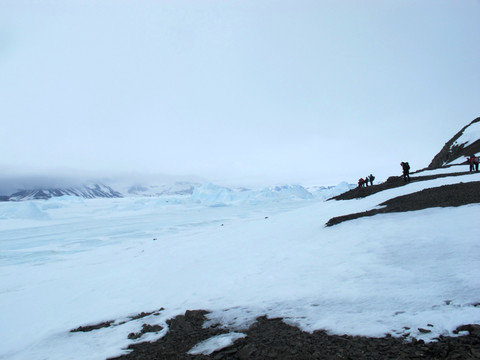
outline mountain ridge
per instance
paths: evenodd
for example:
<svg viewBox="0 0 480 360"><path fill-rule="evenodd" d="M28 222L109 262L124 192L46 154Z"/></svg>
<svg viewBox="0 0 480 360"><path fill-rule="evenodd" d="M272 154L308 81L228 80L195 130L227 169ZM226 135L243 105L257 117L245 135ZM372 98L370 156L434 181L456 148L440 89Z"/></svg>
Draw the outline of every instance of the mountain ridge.
<svg viewBox="0 0 480 360"><path fill-rule="evenodd" d="M75 196L87 199L100 198L121 198L123 195L109 186L104 184L96 184L89 185L84 185L73 187L48 187L44 188L20 190L8 196L3 196L4 201L44 200L54 197L67 196Z"/></svg>

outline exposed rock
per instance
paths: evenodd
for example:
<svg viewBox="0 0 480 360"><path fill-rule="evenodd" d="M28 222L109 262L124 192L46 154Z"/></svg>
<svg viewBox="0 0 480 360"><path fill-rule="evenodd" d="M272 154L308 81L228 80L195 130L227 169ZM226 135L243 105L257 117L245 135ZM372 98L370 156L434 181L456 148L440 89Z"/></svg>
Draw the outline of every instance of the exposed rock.
<svg viewBox="0 0 480 360"><path fill-rule="evenodd" d="M131 353L120 357L117 359L185 359L200 358L197 356L189 355L186 353L197 344L213 336L229 332L227 330L219 328L203 328L206 311L202 310L195 310L193 311L187 311L184 315L180 315L167 321L169 328L167 335L153 343L146 342L129 346Z"/></svg>
<svg viewBox="0 0 480 360"><path fill-rule="evenodd" d="M70 331L71 332L88 332L99 329L109 327L115 322L113 321L108 321L97 324L82 326L79 327Z"/></svg>
<svg viewBox="0 0 480 360"><path fill-rule="evenodd" d="M163 307L159 309L160 310L149 312L142 312L138 314L131 317L130 318L131 320L135 320L139 319L152 315L157 315L162 311L165 309ZM155 238L154 240L156 240Z"/></svg>
<svg viewBox="0 0 480 360"><path fill-rule="evenodd" d="M143 324L142 326L142 330L138 333L131 333L128 335L128 339L137 339L147 333L155 333L160 331L163 330L163 327L159 325L155 325Z"/></svg>
<svg viewBox="0 0 480 360"><path fill-rule="evenodd" d="M362 198L369 196L382 191L403 186L407 184L401 176L390 176L386 182L371 186L367 187L358 187L334 197L328 200L348 200ZM457 172L444 174L417 176L411 176L411 180L409 183L421 181L426 181L446 177L451 177L467 175L472 173L468 171L463 172Z"/></svg>
<svg viewBox="0 0 480 360"><path fill-rule="evenodd" d="M438 207L459 206L474 203L480 203L480 182L474 182L462 183L450 185L446 185L434 188L430 188L414 193L394 198L380 204L386 207L379 209L375 209L363 212L345 215L332 218L327 222L326 226L332 226L348 220L385 213L412 211L417 210L434 207Z"/></svg>
<svg viewBox="0 0 480 360"><path fill-rule="evenodd" d="M115 359L206 359L229 360L238 359L242 360L273 359L285 360L290 359L308 360L313 359L356 359L360 360L401 359L478 359L480 352L480 325L467 325L463 327L459 327L459 331L469 331L468 335L457 337L446 337L440 336L436 342L426 343L422 340L413 339L408 343L402 338L397 338L390 336L380 338L340 335L330 335L324 331L304 332L297 328L286 324L280 319L269 319L265 317L261 317L244 332L247 336L238 340L232 345L215 352L210 355L192 355L186 354L194 345L210 337L228 331L215 328L202 328L205 311L192 311L169 321L170 327L169 331L164 337L153 343L143 343L130 346L132 352Z"/></svg>
<svg viewBox="0 0 480 360"><path fill-rule="evenodd" d="M446 143L439 153L435 156L430 164L429 163L428 169L433 169L438 168L455 160L463 156L468 156L480 152L480 139L475 142L466 146L462 144L455 145L455 143L469 126L475 123L480 122L480 118L477 118L469 124L463 128L453 137Z"/></svg>

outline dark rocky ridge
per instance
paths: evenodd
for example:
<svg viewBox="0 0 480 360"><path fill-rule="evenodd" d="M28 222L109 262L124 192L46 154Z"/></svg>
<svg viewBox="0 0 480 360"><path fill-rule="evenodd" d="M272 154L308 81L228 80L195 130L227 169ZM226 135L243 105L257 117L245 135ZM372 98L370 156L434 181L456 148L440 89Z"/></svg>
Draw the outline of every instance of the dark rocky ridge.
<svg viewBox="0 0 480 360"><path fill-rule="evenodd" d="M467 128L471 125L475 123L480 122L480 118L477 118L463 128L453 137L447 142L438 154L434 157L432 161L427 168L430 169L435 169L443 166L463 156L469 156L476 153L480 152L480 139L473 143L465 147L461 143L458 147L453 145L460 137Z"/></svg>
<svg viewBox="0 0 480 360"><path fill-rule="evenodd" d="M382 191L398 187L404 186L408 184L404 181L402 176L390 176L386 182L366 187L357 187L339 195L327 200L348 200L362 198L369 196ZM411 179L410 183L414 182L431 180L446 177L451 177L467 175L472 174L472 173L468 171L451 173L432 175L422 175L422 170L417 172L411 173ZM454 165L463 167L467 169L467 165Z"/></svg>
<svg viewBox="0 0 480 360"><path fill-rule="evenodd" d="M474 182L462 183L450 185L446 185L434 188L430 188L410 194L394 198L379 204L385 208L371 210L332 218L327 222L326 226L332 226L345 221L373 215L396 212L402 212L419 210L434 207L442 207L459 206L474 203L480 203L480 181Z"/></svg>

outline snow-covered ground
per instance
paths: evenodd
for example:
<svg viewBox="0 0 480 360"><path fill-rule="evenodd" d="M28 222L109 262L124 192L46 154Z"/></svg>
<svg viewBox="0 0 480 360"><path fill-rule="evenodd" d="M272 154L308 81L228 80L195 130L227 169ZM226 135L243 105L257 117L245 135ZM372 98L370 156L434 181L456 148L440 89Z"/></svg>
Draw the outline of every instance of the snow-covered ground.
<svg viewBox="0 0 480 360"><path fill-rule="evenodd" d="M457 164L456 166L445 167L432 170L426 170L418 172L419 173L412 174L412 176L420 176L441 175L455 173L463 173L469 171L469 165L464 163L466 160L466 158L460 158L455 161L451 163L452 165Z"/></svg>
<svg viewBox="0 0 480 360"><path fill-rule="evenodd" d="M232 326L232 334L211 341L192 349L192 353L207 353L242 336L241 331L259 316L281 317L305 330L325 329L334 333L379 336L389 333L400 336L408 330L416 338L432 339L440 334L450 334L459 324L480 323L480 288L479 204L450 208L437 208L408 213L386 214L346 222L330 228L323 226L331 217L368 210L393 197L440 185L480 180L480 175L468 175L413 183L357 200L324 202L319 196L301 198L301 189L289 189L290 196L269 198L259 192L255 201L235 198L231 193L219 193L208 187L188 200L184 197L103 199L85 200L70 197L17 203L0 203L0 359L103 359L120 354L131 342L157 339L167 332L166 320L190 309L208 309L210 320ZM137 340L127 339L130 332L139 332L143 323L163 325L164 330L158 334L148 334ZM94 324L114 320L113 326L85 333L69 331L81 325ZM129 318L141 312L154 311L163 308L158 314L135 320ZM429 328L431 333L422 335L417 328Z"/></svg>

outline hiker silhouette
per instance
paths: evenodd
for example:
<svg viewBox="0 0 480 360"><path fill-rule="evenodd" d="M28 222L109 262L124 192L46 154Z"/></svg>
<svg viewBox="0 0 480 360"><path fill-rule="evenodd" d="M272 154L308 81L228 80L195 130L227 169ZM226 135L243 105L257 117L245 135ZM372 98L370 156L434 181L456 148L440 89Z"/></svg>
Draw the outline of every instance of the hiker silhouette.
<svg viewBox="0 0 480 360"><path fill-rule="evenodd" d="M410 166L408 162L401 162L400 165L402 166L404 182L410 181L410 177L409 173L410 169Z"/></svg>
<svg viewBox="0 0 480 360"><path fill-rule="evenodd" d="M368 178L370 181L370 185L373 186L373 182L375 178L375 175L374 177L371 173L368 177Z"/></svg>
<svg viewBox="0 0 480 360"><path fill-rule="evenodd" d="M467 157L467 162L469 163L470 171L471 172L475 171L478 172L479 166L479 158L472 154L468 159Z"/></svg>

